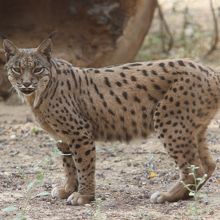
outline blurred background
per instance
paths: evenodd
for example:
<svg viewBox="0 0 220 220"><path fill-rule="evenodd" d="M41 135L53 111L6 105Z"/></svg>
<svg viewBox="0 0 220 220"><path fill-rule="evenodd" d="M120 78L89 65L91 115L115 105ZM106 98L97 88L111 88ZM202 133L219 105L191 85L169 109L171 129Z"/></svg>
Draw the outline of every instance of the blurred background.
<svg viewBox="0 0 220 220"><path fill-rule="evenodd" d="M147 60L182 57L190 57L194 59L202 59L216 66L219 59L219 50L218 46L219 36L218 25L220 18L220 2L215 0L192 1L188 0L162 0L158 1L154 0L81 0L77 1L73 0L42 0L34 1L29 0L7 1L2 0L0 10L0 31L20 47L35 47L54 30L58 32L57 36L54 40L54 56L68 60L77 66L90 67L97 67L128 62L135 60L147 61ZM9 85L5 76L0 74L0 96L7 99ZM4 54L0 53L0 71L3 67L4 61Z"/></svg>

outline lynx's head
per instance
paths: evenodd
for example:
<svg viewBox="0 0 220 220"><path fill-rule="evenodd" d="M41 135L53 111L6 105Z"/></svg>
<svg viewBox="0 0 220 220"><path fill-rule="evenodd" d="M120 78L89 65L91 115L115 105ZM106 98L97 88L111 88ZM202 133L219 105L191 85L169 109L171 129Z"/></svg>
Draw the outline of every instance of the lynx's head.
<svg viewBox="0 0 220 220"><path fill-rule="evenodd" d="M50 76L51 62L50 63L51 55L51 51L52 45L51 36L49 38L43 41L37 48L25 49L18 49L14 44L14 43L7 39L3 39L3 48L6 56L7 62L5 66L8 74L8 78L14 88L20 93L24 94L25 96L29 96L35 93L35 96L39 95L46 89L47 85L50 80Z"/></svg>

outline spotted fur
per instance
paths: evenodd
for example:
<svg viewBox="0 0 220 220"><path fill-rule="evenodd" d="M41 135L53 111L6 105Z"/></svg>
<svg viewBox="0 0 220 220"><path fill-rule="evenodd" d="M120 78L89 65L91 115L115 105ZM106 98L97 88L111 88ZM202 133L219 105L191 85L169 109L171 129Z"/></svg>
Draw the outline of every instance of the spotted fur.
<svg viewBox="0 0 220 220"><path fill-rule="evenodd" d="M219 107L220 101L220 78L218 73L209 68L188 59L165 60L150 62L139 62L103 68L78 68L64 60L51 58L51 39L46 40L36 49L17 49L12 42L6 39L3 44L8 60L6 66L10 82L19 92L24 94L27 102L40 125L44 129L59 142L58 147L66 156L62 157L67 180L64 187L56 187L51 194L61 198L67 198L68 203L75 205L87 203L95 197L95 141L113 141L117 140L129 142L134 139L146 139L151 132L156 131L168 153L173 158L180 169L180 179L189 185L193 180L189 173L188 167L192 164L198 166L197 175L202 176L207 172L209 179L215 168L215 163L212 159L205 140L205 133L208 125ZM176 185L167 192L162 193L158 192L152 195L151 200L156 203L161 203L167 201L176 201L188 197L188 192L179 180Z"/></svg>

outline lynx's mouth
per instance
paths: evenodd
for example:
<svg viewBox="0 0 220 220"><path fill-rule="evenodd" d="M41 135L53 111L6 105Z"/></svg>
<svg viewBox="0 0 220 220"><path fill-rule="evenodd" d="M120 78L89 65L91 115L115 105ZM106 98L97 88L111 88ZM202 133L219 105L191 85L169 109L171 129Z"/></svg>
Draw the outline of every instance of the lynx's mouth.
<svg viewBox="0 0 220 220"><path fill-rule="evenodd" d="M31 88L21 88L20 90L23 94L28 95L29 95L35 91L35 89Z"/></svg>

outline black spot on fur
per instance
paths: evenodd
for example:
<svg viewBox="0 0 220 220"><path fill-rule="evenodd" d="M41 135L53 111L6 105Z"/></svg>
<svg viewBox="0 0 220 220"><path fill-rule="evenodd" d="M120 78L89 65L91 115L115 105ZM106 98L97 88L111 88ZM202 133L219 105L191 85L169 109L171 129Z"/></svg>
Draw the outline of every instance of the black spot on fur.
<svg viewBox="0 0 220 220"><path fill-rule="evenodd" d="M182 60L178 60L177 63L181 66L185 66L184 62Z"/></svg>
<svg viewBox="0 0 220 220"><path fill-rule="evenodd" d="M148 74L146 70L142 70L142 72L144 76L148 76Z"/></svg>
<svg viewBox="0 0 220 220"><path fill-rule="evenodd" d="M109 87L111 88L111 84L107 76L106 78L105 76L104 80L105 84Z"/></svg>
<svg viewBox="0 0 220 220"><path fill-rule="evenodd" d="M170 61L169 63L168 61L168 65L172 67L174 67L174 62Z"/></svg>
<svg viewBox="0 0 220 220"><path fill-rule="evenodd" d="M143 64L139 63L131 63L133 64L129 64L129 66L141 66Z"/></svg>
<svg viewBox="0 0 220 220"><path fill-rule="evenodd" d="M105 72L114 72L114 70L112 69L105 69Z"/></svg>
<svg viewBox="0 0 220 220"><path fill-rule="evenodd" d="M137 80L135 76L131 76L131 81L137 81Z"/></svg>
<svg viewBox="0 0 220 220"><path fill-rule="evenodd" d="M124 78L125 77L125 73L121 72L120 71L120 76Z"/></svg>

